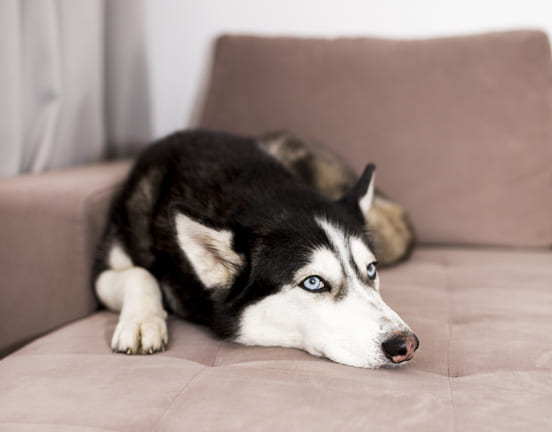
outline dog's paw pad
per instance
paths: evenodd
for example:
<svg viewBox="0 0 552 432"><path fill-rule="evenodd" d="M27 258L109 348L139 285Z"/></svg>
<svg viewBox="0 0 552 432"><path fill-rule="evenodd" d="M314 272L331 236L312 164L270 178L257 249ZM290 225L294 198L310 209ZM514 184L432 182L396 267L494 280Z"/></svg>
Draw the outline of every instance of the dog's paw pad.
<svg viewBox="0 0 552 432"><path fill-rule="evenodd" d="M131 317L123 318L121 317L113 335L111 346L113 351L129 354L152 354L159 351L164 351L166 345L168 341L168 336L167 327L165 319L155 315L146 315L148 316Z"/></svg>

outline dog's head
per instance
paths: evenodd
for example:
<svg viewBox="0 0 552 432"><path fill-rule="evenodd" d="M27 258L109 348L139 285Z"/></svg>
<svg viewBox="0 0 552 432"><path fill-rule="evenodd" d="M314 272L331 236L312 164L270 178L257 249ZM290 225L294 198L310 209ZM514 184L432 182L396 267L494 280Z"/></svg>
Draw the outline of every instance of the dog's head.
<svg viewBox="0 0 552 432"><path fill-rule="evenodd" d="M412 358L419 342L408 326L381 298L377 261L367 235L366 216L372 204L374 192L374 165L368 165L361 178L349 193L334 204L319 197L300 204L301 196L279 197L278 202L287 201L288 205L267 212L268 203L260 203L255 215L248 214L235 230L224 229L179 213L175 218L178 240L196 274L217 302L222 325L233 323L235 341L250 345L279 346L298 348L343 364L360 367L376 367L402 364Z"/></svg>

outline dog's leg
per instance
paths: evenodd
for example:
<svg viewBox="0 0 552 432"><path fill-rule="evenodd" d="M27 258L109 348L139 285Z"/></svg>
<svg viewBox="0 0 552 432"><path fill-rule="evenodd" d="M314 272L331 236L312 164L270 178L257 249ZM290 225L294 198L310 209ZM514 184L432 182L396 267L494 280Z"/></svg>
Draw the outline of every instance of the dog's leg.
<svg viewBox="0 0 552 432"><path fill-rule="evenodd" d="M168 340L168 335L166 322L167 314L162 305L160 286L156 279L144 268L132 266L127 268L115 270L107 270L101 273L96 281L96 291L101 301L109 308L115 311L120 311L119 321L114 332L111 344L113 351L131 354L150 354L157 351L164 350Z"/></svg>

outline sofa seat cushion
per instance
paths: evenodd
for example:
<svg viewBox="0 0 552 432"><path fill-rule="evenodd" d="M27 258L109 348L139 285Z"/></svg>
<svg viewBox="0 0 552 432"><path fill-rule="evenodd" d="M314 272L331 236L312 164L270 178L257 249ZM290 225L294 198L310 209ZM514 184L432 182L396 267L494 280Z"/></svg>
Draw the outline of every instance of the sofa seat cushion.
<svg viewBox="0 0 552 432"><path fill-rule="evenodd" d="M407 430L411 431L552 430L552 378L552 286L552 252L428 248L416 250L410 262L382 272L383 297L410 324L422 341L414 362L399 369L366 370L343 366L293 349L246 347L215 339L206 328L175 319L169 320L170 342L168 351L150 356L129 356L111 353L109 344L118 316L104 310L40 338L0 362L0 430L18 431L69 430L152 431L156 430L233 431L260 430Z"/></svg>

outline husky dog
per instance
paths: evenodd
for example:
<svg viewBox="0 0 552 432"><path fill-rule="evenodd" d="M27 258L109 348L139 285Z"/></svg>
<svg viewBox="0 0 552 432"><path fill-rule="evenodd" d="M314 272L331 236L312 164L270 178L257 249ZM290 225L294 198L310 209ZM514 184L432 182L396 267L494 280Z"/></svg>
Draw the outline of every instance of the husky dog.
<svg viewBox="0 0 552 432"><path fill-rule="evenodd" d="M181 317L209 326L218 336L249 345L293 347L351 366L374 367L398 365L412 359L420 342L407 325L381 298L376 256L367 227L374 200L374 165L369 164L358 181L337 199L354 177L333 179L305 173L300 167L338 163L322 150L313 150L309 144L294 145L288 134L277 134L255 139L202 130L177 132L147 148L139 158L113 202L105 232L97 252L94 270L96 293L105 306L121 313L110 345L114 351L130 354L151 353L165 349L168 339L166 322L167 310ZM306 148L310 165L301 162L287 147Z"/></svg>

